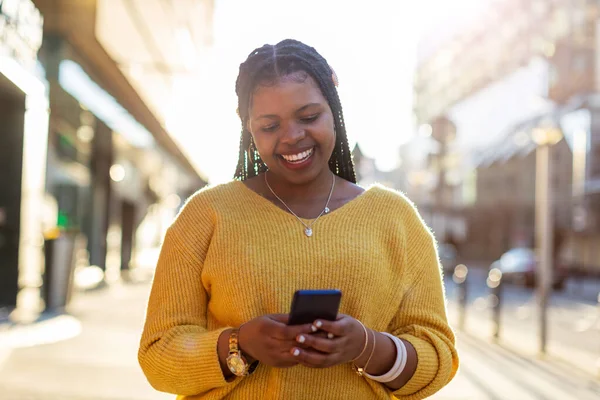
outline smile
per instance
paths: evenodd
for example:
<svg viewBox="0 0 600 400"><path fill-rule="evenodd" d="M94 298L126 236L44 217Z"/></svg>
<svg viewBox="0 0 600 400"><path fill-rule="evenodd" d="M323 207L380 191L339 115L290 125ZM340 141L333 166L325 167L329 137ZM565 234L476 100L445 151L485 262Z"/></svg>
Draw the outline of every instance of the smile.
<svg viewBox="0 0 600 400"><path fill-rule="evenodd" d="M310 157L311 157L314 152L314 147L310 149L300 153L292 155L281 155L282 158L286 161L293 164L297 164L301 163L305 161Z"/></svg>

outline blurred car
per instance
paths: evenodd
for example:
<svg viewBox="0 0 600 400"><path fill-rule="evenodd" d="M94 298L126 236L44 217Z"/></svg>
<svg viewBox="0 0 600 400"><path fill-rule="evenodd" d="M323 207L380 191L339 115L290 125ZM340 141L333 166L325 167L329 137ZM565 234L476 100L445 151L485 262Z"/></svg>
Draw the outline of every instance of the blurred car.
<svg viewBox="0 0 600 400"><path fill-rule="evenodd" d="M443 243L438 246L438 253L443 269L445 273L453 273L454 269L457 264L457 251L454 245Z"/></svg>
<svg viewBox="0 0 600 400"><path fill-rule="evenodd" d="M535 252L531 248L520 247L509 250L505 253L495 262L489 268L498 268L502 273L503 279L512 283L523 284L528 287L534 287L536 283L536 269L539 264ZM561 290L564 288L566 277L565 269L558 263L554 262L553 280L552 285L554 289Z"/></svg>

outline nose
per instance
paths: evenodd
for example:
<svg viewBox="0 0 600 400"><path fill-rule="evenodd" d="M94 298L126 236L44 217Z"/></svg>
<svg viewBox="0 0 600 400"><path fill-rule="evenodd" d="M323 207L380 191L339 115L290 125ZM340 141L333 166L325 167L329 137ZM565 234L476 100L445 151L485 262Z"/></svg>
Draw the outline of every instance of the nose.
<svg viewBox="0 0 600 400"><path fill-rule="evenodd" d="M285 132L280 140L281 142L289 145L293 145L297 143L306 137L306 133L302 126L295 124L290 124L288 128Z"/></svg>

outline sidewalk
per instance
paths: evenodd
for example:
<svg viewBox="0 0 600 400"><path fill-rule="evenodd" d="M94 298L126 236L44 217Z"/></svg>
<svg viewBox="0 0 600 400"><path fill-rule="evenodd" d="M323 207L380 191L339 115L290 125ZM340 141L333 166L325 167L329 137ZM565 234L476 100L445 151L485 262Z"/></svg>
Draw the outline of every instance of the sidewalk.
<svg viewBox="0 0 600 400"><path fill-rule="evenodd" d="M552 358L563 360L575 368L600 378L600 307L561 296L554 296L551 301L548 311L548 323L547 354ZM506 300L501 312L500 321L500 336L497 343L527 356L534 357L538 354L539 344L539 309L534 293L509 304L508 299L515 294L508 288L504 295ZM491 340L495 327L493 319L493 311L490 307L488 293L480 293L472 296L466 310L466 318L464 331L475 337ZM454 295L450 295L448 304L450 321L457 326L459 307Z"/></svg>
<svg viewBox="0 0 600 400"><path fill-rule="evenodd" d="M146 400L171 399L175 396L156 392L147 383L137 364L136 352L149 286L145 284L130 285L120 284L105 289L75 296L70 316L57 317L40 324L23 329L18 334L0 330L0 399L5 400ZM600 398L600 383L584 375L574 373L558 363L537 360L517 355L499 347L466 335L459 335L459 349L462 363L460 374L432 400L530 400L546 399L569 400L591 400Z"/></svg>
<svg viewBox="0 0 600 400"><path fill-rule="evenodd" d="M156 392L147 383L137 363L137 351L149 288L147 284L126 285L118 284L105 289L84 293L77 293L71 308L70 323L76 320L80 325L80 333L75 337L63 341L64 329L70 329L64 321L56 318L46 321L46 325L32 327L27 330L27 341L13 340L13 349L0 349L0 399L5 400L145 400L174 399L174 396ZM31 346L46 340L50 332L54 332L60 342ZM0 345L6 342L8 332L0 332ZM22 337L22 334L13 334L12 337Z"/></svg>
<svg viewBox="0 0 600 400"><path fill-rule="evenodd" d="M459 374L452 382L437 395L431 398L438 400L537 400L541 399L572 400L595 400L600 399L600 382L585 374L574 371L567 366L556 361L546 361L524 356L501 347L465 334L459 334L458 348L461 359L461 365Z"/></svg>

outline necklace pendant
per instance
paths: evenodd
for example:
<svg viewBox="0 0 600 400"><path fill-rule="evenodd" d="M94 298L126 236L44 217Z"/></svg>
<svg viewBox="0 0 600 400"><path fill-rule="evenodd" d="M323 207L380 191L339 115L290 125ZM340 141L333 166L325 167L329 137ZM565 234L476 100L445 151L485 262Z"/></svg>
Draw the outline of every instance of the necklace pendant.
<svg viewBox="0 0 600 400"><path fill-rule="evenodd" d="M310 228L306 228L305 231L305 233L307 237L311 237L313 233L312 229Z"/></svg>
<svg viewBox="0 0 600 400"><path fill-rule="evenodd" d="M326 214L330 212L330 209L327 207L326 206L324 210L325 214Z"/></svg>

